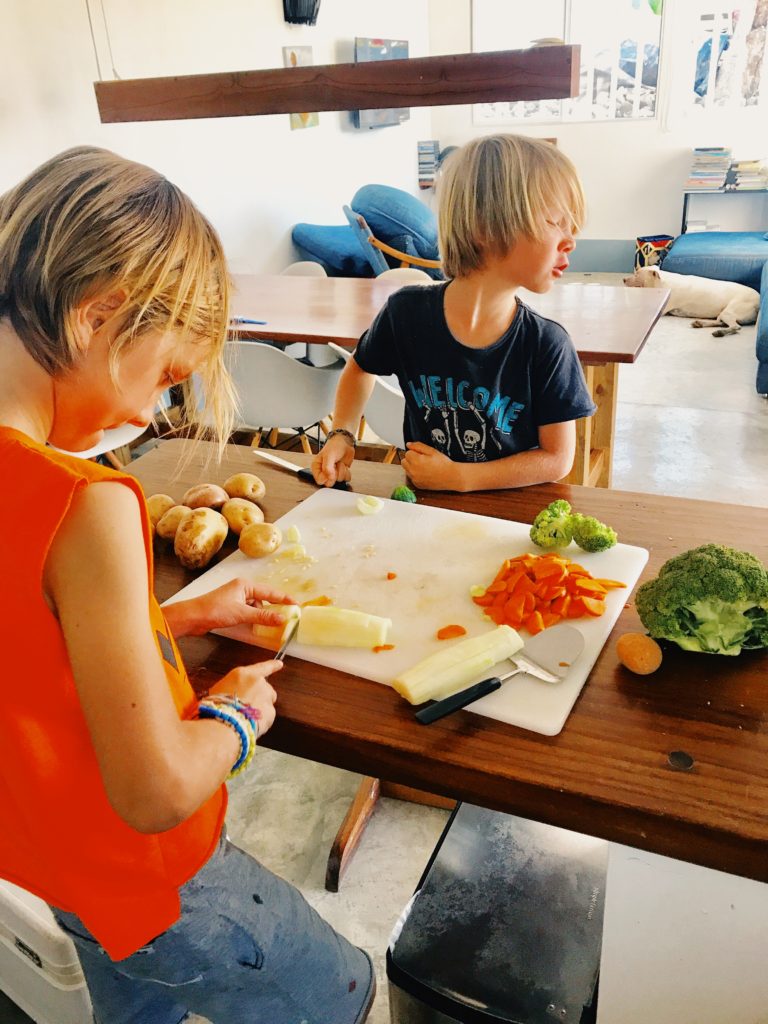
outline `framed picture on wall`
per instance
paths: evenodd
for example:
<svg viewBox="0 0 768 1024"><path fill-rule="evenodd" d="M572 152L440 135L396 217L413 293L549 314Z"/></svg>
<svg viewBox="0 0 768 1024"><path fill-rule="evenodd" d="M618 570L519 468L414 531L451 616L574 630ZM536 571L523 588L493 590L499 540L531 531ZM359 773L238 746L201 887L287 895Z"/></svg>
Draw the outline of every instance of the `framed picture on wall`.
<svg viewBox="0 0 768 1024"><path fill-rule="evenodd" d="M355 37L355 62L407 59L409 55L408 41L403 40ZM352 111L352 117L354 126L361 129L378 128L400 124L410 118L410 108L387 108L385 109Z"/></svg>

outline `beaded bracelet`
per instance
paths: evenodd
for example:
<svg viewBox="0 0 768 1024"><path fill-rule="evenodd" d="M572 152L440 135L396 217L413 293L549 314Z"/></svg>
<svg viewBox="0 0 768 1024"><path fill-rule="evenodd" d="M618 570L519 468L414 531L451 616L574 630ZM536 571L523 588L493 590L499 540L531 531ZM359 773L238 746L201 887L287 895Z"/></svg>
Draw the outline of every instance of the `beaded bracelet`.
<svg viewBox="0 0 768 1024"><path fill-rule="evenodd" d="M227 694L217 693L208 695L204 698L210 703L223 707L229 707L243 715L253 726L255 733L255 738L258 739L260 731L259 723L262 717L260 709L254 707L235 695Z"/></svg>
<svg viewBox="0 0 768 1024"><path fill-rule="evenodd" d="M215 719L223 722L232 728L237 732L240 742L240 753L227 777L231 778L245 769L250 763L255 753L257 734L257 725L239 711L223 702L219 703L209 698L199 702L197 712L197 717L203 719Z"/></svg>

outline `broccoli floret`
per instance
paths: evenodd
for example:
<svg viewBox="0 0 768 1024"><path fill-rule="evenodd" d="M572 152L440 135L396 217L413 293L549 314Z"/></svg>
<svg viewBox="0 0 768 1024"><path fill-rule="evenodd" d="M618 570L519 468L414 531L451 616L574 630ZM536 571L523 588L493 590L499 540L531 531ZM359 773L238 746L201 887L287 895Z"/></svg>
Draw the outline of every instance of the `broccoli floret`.
<svg viewBox="0 0 768 1024"><path fill-rule="evenodd" d="M642 585L637 591L636 606L641 620L652 637L670 639L686 650L737 656L742 649L768 647L768 570L757 558L749 553L719 545L709 544L683 553L667 561L660 570L657 578Z"/></svg>
<svg viewBox="0 0 768 1024"><path fill-rule="evenodd" d="M579 547L588 552L599 552L613 547L617 542L617 534L612 528L593 517L574 514L572 518L572 536Z"/></svg>
<svg viewBox="0 0 768 1024"><path fill-rule="evenodd" d="M402 501L411 503L415 503L417 500L415 493L406 485L401 485L394 488L394 489L390 496L392 500Z"/></svg>
<svg viewBox="0 0 768 1024"><path fill-rule="evenodd" d="M572 540L572 524L571 505L566 501L561 499L553 502L537 514L531 527L530 538L539 547L549 549L567 546Z"/></svg>

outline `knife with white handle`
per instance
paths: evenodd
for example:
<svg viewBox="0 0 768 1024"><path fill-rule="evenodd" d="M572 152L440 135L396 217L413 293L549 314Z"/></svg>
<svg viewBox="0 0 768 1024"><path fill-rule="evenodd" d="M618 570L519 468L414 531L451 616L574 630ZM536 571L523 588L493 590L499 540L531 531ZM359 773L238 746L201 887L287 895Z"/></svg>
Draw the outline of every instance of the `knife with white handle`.
<svg viewBox="0 0 768 1024"><path fill-rule="evenodd" d="M575 627L560 625L547 630L528 641L525 649L506 659L514 665L513 669L500 675L488 678L432 703L416 712L415 717L422 724L430 724L450 714L499 689L505 681L519 674L525 674L552 684L559 683L566 675L570 667L583 650L584 638ZM556 671L550 671L529 657L532 649L536 652L546 653L548 662Z"/></svg>
<svg viewBox="0 0 768 1024"><path fill-rule="evenodd" d="M315 480L311 470L297 465L291 462L273 454L254 447L252 451L256 456L281 468L288 470L298 476L299 478L316 486L320 486ZM331 486L335 489L350 490L348 482L344 481L338 481Z"/></svg>

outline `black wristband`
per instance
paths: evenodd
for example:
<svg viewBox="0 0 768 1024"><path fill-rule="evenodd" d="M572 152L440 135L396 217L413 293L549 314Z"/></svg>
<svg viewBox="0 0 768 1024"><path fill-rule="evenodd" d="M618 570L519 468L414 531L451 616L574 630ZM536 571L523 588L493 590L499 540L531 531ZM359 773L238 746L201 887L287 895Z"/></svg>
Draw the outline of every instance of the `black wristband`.
<svg viewBox="0 0 768 1024"><path fill-rule="evenodd" d="M326 443L333 437L337 435L343 435L348 441L354 450L357 446L357 440L354 434L350 431L344 428L334 428L327 434Z"/></svg>

